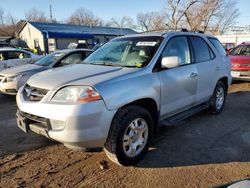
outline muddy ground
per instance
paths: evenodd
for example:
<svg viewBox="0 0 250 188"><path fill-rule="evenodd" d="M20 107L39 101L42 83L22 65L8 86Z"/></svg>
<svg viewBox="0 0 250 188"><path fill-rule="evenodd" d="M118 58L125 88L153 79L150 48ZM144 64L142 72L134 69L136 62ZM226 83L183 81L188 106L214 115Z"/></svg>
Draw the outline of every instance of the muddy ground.
<svg viewBox="0 0 250 188"><path fill-rule="evenodd" d="M230 88L226 105L224 111L219 115L210 115L205 112L201 112L193 117L186 120L178 126L161 128L155 139L153 145L144 159L137 165L133 167L121 167L110 162L106 157L104 152L77 152L69 150L62 145L48 140L40 136L30 133L26 134L17 128L15 120L15 113L16 109L14 97L0 96L0 187L116 187L210 187L229 182L250 177L250 83L236 82ZM104 160L108 162L106 169L102 169L99 163Z"/></svg>

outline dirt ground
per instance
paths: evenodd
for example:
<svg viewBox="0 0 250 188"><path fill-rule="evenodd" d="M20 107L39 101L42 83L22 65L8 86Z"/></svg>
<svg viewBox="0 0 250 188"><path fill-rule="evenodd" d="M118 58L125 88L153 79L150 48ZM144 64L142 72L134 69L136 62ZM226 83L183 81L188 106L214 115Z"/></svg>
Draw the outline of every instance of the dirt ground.
<svg viewBox="0 0 250 188"><path fill-rule="evenodd" d="M110 187L210 187L229 182L250 177L250 83L237 82L230 87L226 105L224 111L219 115L210 115L205 112L200 113L177 126L173 127L165 127L160 129L150 150L144 159L137 165L133 167L122 167L114 164L109 161L103 152L77 152L69 150L62 145L48 140L40 136L30 133L26 134L17 128L15 120L15 113L16 109L14 97L0 96L0 187ZM106 169L102 169L99 163L103 161L107 161Z"/></svg>

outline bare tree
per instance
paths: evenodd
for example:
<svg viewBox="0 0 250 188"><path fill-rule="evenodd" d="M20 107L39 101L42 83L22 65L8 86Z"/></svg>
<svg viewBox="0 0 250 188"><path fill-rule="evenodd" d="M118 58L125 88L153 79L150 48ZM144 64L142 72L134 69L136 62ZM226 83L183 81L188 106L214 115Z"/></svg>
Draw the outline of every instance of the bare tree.
<svg viewBox="0 0 250 188"><path fill-rule="evenodd" d="M224 3L222 3L221 8L220 14L219 14L217 19L217 23L215 27L214 34L222 34L231 26L235 25L238 17L240 16L239 10L236 6L237 2L233 0L224 0Z"/></svg>
<svg viewBox="0 0 250 188"><path fill-rule="evenodd" d="M33 8L31 9L27 12L25 13L25 17L27 21L31 21L42 22L49 22L49 20L47 16L46 16L44 11L37 10L36 8Z"/></svg>
<svg viewBox="0 0 250 188"><path fill-rule="evenodd" d="M194 31L199 30L201 30L205 32L209 32L213 34L220 34L224 32L227 28L235 24L235 22L239 15L239 11L236 7L236 1L232 0L202 0L195 6L193 6L190 10L185 13L185 15L189 28Z"/></svg>
<svg viewBox="0 0 250 188"><path fill-rule="evenodd" d="M132 18L127 16L122 16L124 17L115 17L111 18L108 22L107 20L106 26L111 27L117 27L121 29L121 33L122 32L122 28L136 28L136 26L133 19Z"/></svg>
<svg viewBox="0 0 250 188"><path fill-rule="evenodd" d="M101 19L95 16L94 15L90 10L83 8L78 8L70 17L67 21L67 23L79 25L83 25L96 26L100 26L104 25L104 21Z"/></svg>
<svg viewBox="0 0 250 188"><path fill-rule="evenodd" d="M198 2L198 0L167 0L167 4L165 8L166 26L170 29L175 31L179 28L181 27L180 24L182 20L185 15L185 14L192 6Z"/></svg>
<svg viewBox="0 0 250 188"><path fill-rule="evenodd" d="M18 22L16 18L14 17L9 13L6 15L4 10L1 7L0 10L0 35L3 36L15 36L15 32L16 32L18 28L17 23Z"/></svg>
<svg viewBox="0 0 250 188"><path fill-rule="evenodd" d="M165 19L162 13L156 12L149 12L149 13L142 14L144 13L139 13L137 16L137 23L140 29L141 30L146 32L153 31L158 31L165 30L166 28Z"/></svg>

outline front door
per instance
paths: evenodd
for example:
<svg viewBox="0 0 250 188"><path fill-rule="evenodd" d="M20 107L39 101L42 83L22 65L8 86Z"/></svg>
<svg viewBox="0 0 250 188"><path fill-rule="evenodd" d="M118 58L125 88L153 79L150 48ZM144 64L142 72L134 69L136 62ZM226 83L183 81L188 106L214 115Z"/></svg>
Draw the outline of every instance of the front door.
<svg viewBox="0 0 250 188"><path fill-rule="evenodd" d="M165 118L178 113L192 107L196 101L196 96L198 80L197 78L198 74L197 73L197 69L195 64L191 63L191 55L187 38L184 36L175 37L170 39L162 53L161 58L171 56L178 56L180 62L180 66L173 68L166 69L159 72L159 76L161 81L161 118Z"/></svg>

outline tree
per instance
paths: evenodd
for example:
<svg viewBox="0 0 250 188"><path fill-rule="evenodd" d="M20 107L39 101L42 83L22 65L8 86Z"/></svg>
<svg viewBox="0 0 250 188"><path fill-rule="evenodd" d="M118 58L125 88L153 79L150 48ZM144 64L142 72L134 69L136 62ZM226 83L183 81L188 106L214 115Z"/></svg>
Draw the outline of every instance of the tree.
<svg viewBox="0 0 250 188"><path fill-rule="evenodd" d="M45 16L45 12L35 9L37 8L33 8L31 9L27 12L25 13L25 17L27 21L31 21L42 22L49 22L49 20L47 16Z"/></svg>
<svg viewBox="0 0 250 188"><path fill-rule="evenodd" d="M17 23L18 23L17 19L14 17L9 13L6 15L4 10L0 7L0 35L3 36L15 36L15 32L17 31L18 27Z"/></svg>
<svg viewBox="0 0 250 188"><path fill-rule="evenodd" d="M107 22L106 25L114 27L125 28L131 28L135 27L134 21L131 17L125 16L124 16L120 18L118 17L114 17L110 19L111 20Z"/></svg>
<svg viewBox="0 0 250 188"><path fill-rule="evenodd" d="M79 8L74 12L73 12L69 19L68 18L67 23L71 24L80 25L99 26L103 26L104 25L104 21L101 19L95 16L94 15L90 10L83 8Z"/></svg>
<svg viewBox="0 0 250 188"><path fill-rule="evenodd" d="M137 16L137 23L140 29L141 30L146 32L153 31L158 31L165 30L166 28L165 19L162 13L156 12L151 12L147 13L139 13Z"/></svg>
<svg viewBox="0 0 250 188"><path fill-rule="evenodd" d="M167 5L165 6L165 10L166 26L171 30L177 31L180 27L180 24L184 17L186 12L194 5L199 1L197 0L167 0Z"/></svg>
<svg viewBox="0 0 250 188"><path fill-rule="evenodd" d="M232 0L201 0L201 1L185 13L185 15L187 22L189 28L194 31L200 30L205 32L209 32L213 34L221 34L228 28L236 23L236 19L237 19L239 15L239 11L236 7L236 1Z"/></svg>

